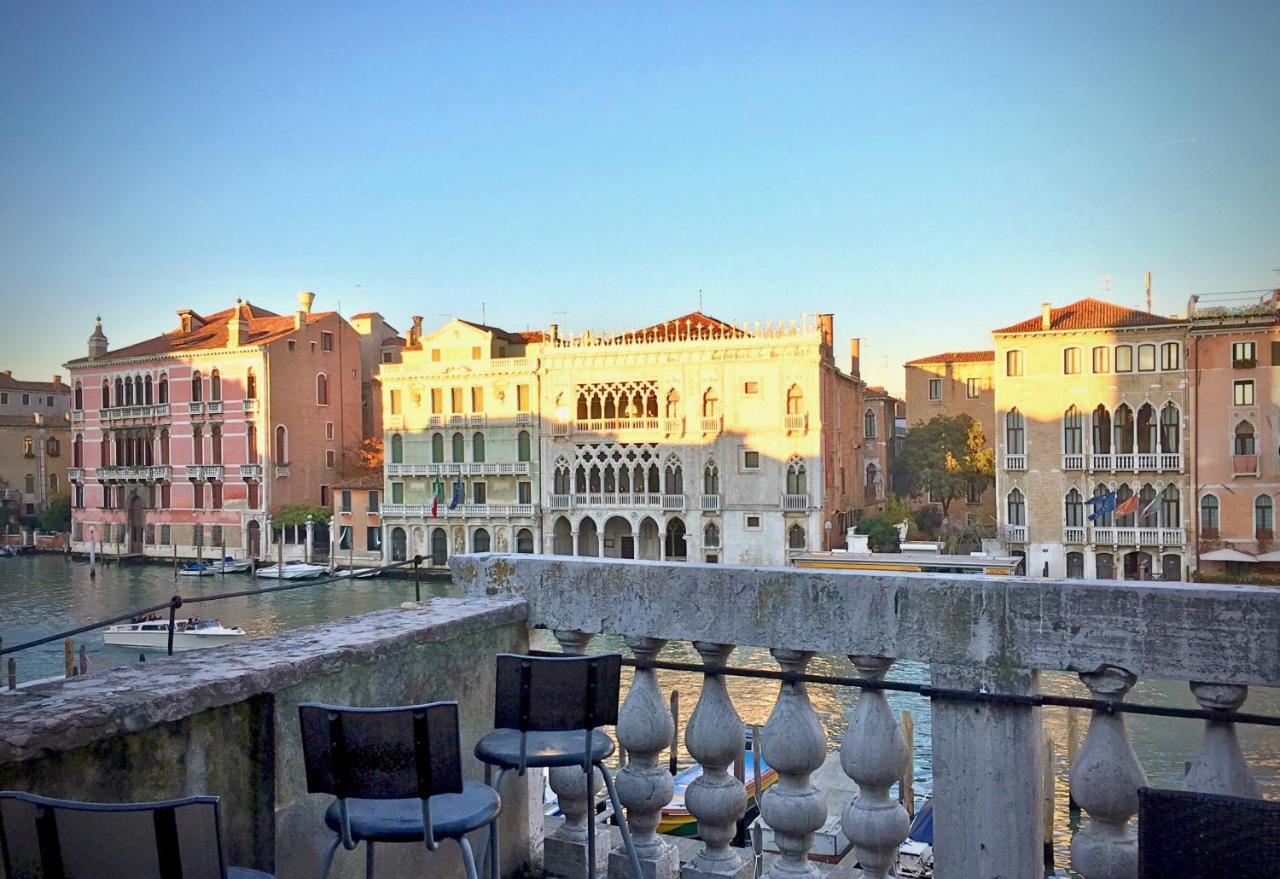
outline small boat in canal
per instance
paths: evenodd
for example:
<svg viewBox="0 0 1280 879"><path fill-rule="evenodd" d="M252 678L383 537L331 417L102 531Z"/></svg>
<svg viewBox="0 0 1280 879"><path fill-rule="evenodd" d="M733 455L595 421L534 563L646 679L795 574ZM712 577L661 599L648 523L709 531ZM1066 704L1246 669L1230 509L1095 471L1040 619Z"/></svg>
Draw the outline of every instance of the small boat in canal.
<svg viewBox="0 0 1280 879"><path fill-rule="evenodd" d="M220 646L246 637L245 631L237 627L225 627L216 619L191 619L174 621L173 645L174 651L185 651ZM169 636L169 622L165 617L133 620L107 627L102 634L106 645L148 649L167 649Z"/></svg>
<svg viewBox="0 0 1280 879"><path fill-rule="evenodd" d="M251 562L238 562L233 558L229 556L220 561L195 562L185 565L178 571L181 576L210 576L214 575L249 572L251 566Z"/></svg>
<svg viewBox="0 0 1280 879"><path fill-rule="evenodd" d="M259 568L256 573L257 578L270 579L279 579L292 580L319 577L328 573L328 569L324 566L307 564L302 562L285 562L282 570L278 564L267 567Z"/></svg>
<svg viewBox="0 0 1280 879"><path fill-rule="evenodd" d="M382 571L378 568L355 568L353 569L342 569L333 571L331 575L336 578L370 579L381 575Z"/></svg>
<svg viewBox="0 0 1280 879"><path fill-rule="evenodd" d="M902 879L930 879L933 875L933 805L931 799L925 801L916 815L910 827L908 837L900 846L896 875Z"/></svg>
<svg viewBox="0 0 1280 879"><path fill-rule="evenodd" d="M678 772L674 779L674 792L671 802L662 809L658 832L672 835L689 837L697 835L698 829L697 819L688 811L685 802L685 794L690 784L704 772L701 764L695 764ZM744 783L749 803L747 821L752 820L757 810L760 794L778 781L778 772L767 764L761 754L754 755L748 740L744 761ZM760 770L760 779L758 784L755 774L757 762Z"/></svg>

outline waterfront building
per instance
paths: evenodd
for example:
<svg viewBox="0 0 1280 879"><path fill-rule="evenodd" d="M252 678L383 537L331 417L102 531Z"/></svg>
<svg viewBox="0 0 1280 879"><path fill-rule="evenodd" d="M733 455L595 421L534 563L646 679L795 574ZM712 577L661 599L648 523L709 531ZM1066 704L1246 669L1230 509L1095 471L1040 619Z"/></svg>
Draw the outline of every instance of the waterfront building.
<svg viewBox="0 0 1280 879"><path fill-rule="evenodd" d="M884 511L888 498L894 493L893 475L894 467L905 435L904 402L892 396L882 387L870 386L865 389L862 432L863 444L862 454L863 460L864 510L868 516Z"/></svg>
<svg viewBox="0 0 1280 879"><path fill-rule="evenodd" d="M70 435L68 417L71 395L69 386L63 383L60 375L53 376L50 382L15 379L11 370L0 371L0 506L20 518L30 518L41 512L53 498L69 493Z"/></svg>
<svg viewBox="0 0 1280 879"><path fill-rule="evenodd" d="M404 340L382 315L376 312L362 312L351 316L349 322L360 338L360 374L361 378L362 436L367 438L382 437L382 396L378 370L381 364L400 363Z"/></svg>
<svg viewBox="0 0 1280 879"><path fill-rule="evenodd" d="M952 417L962 414L968 414L981 426L990 448L995 444L995 415L994 350L941 353L911 360L904 365L907 430L936 416ZM996 494L994 484L971 485L962 503L954 501L949 505L948 517L953 525L980 529L988 533L995 525ZM941 506L941 498L922 497L915 500L915 506L931 503Z"/></svg>
<svg viewBox="0 0 1280 879"><path fill-rule="evenodd" d="M1188 500L1194 497L1190 472L1190 392L1186 353L1187 322L1089 298L1056 309L1046 302L1038 316L995 331L996 496L1000 535L1011 554L1024 556L1030 576L1181 580L1194 555L1187 539ZM1109 513L1089 522L1090 498L1113 494L1120 505L1136 495L1136 510L1119 516Z"/></svg>
<svg viewBox="0 0 1280 879"><path fill-rule="evenodd" d="M339 566L380 566L384 561L381 500L383 485L383 473L379 471L341 478L333 487L332 495L333 505L331 524L333 535L331 554L332 561Z"/></svg>
<svg viewBox="0 0 1280 879"><path fill-rule="evenodd" d="M99 319L89 340L88 356L67 362L71 375L73 549L86 552L92 539L106 552L157 557L227 555L274 558L277 552L270 524L270 514L287 506L330 506L330 489L357 449L361 438L361 359L359 335L335 312L312 312L313 294L301 292L296 313L282 316L245 301L208 316L183 308L174 331L112 350ZM294 544L285 556L301 556L303 547Z"/></svg>
<svg viewBox="0 0 1280 879"><path fill-rule="evenodd" d="M1280 289L1246 301L1237 296L1193 296L1189 304L1189 367L1195 378L1192 402L1196 490L1193 526L1200 564L1210 573L1247 565L1249 571L1268 572L1280 561L1280 548L1274 544L1276 507L1280 486L1277 423L1280 387L1274 379L1275 367L1280 366Z"/></svg>
<svg viewBox="0 0 1280 879"><path fill-rule="evenodd" d="M435 565L444 565L450 554L468 552L534 552L541 545L537 354L541 333L511 333L495 327L455 319L424 336L421 317L414 317L400 363L382 363L378 378L382 387L385 489L381 511L384 546L392 561L427 555Z"/></svg>

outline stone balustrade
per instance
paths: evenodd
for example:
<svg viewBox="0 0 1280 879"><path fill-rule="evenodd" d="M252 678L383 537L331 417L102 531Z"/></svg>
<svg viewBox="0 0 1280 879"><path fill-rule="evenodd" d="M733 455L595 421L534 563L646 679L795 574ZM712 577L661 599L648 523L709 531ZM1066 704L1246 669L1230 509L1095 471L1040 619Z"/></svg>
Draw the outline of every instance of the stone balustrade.
<svg viewBox="0 0 1280 879"><path fill-rule="evenodd" d="M842 812L842 825L866 877L888 877L908 828L907 815L889 792L908 760L905 738L877 683L887 678L897 659L929 663L933 688L967 695L933 694L932 713L936 876L940 879L1041 876L1044 817L1044 750L1037 680L1040 670L1075 671L1095 699L1119 704L1140 676L1188 681L1199 705L1224 716L1204 721L1203 744L1184 781L1191 790L1258 796L1227 713L1244 705L1248 685L1280 686L1280 591L1259 587L1037 580L985 576L897 574L602 560L548 556L482 555L451 558L455 580L471 596L524 598L530 626L553 629L568 652L585 652L594 634L622 634L637 660L652 659L667 641L691 642L708 669L684 742L705 773L686 793L686 806L698 821L705 848L680 868L652 830L670 786L654 763L672 723L651 671L641 666L619 717L618 738L630 756L619 777L647 879L744 879L748 871L727 843L747 803L741 784L727 771L742 741L742 725L719 673L735 644L768 648L783 672L803 672L814 653L847 654L864 682L841 746L840 764L861 792ZM1136 876L1137 789L1146 782L1119 712L1097 709L1071 773L1071 792L1087 815L1072 847L1073 868L1087 879ZM782 854L770 868L769 879L799 879L816 875L807 855L828 808L810 778L826 757L826 737L801 681L785 679L759 746L780 780L762 796L762 811ZM569 818L586 810L581 772L575 789L551 776ZM576 876L572 849L555 851L548 840L546 870L551 875ZM627 875L621 855L611 858L610 879ZM569 846L574 829L556 835Z"/></svg>

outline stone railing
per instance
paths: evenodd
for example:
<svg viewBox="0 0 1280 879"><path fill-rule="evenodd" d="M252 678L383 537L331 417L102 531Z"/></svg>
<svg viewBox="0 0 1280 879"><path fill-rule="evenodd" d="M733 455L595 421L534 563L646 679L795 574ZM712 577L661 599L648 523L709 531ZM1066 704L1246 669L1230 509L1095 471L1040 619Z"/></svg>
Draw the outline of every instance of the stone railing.
<svg viewBox="0 0 1280 879"><path fill-rule="evenodd" d="M780 503L781 509L785 512L803 512L808 510L810 506L809 494L792 494L788 493L781 495Z"/></svg>
<svg viewBox="0 0 1280 879"><path fill-rule="evenodd" d="M690 786L685 803L698 822L705 848L684 868L683 876L739 876L743 866L727 844L747 802L730 769L744 731L719 671L736 645L768 648L783 672L804 672L815 653L846 654L866 682L890 679L896 660L919 661L930 666L936 863L940 879L1043 875L1044 754L1038 671L1074 671L1099 703L1120 702L1139 676L1188 681L1198 705L1216 714L1241 707L1249 685L1280 686L1280 589L952 575L892 574L498 555L451 557L455 581L472 597L521 597L528 603L528 625L552 629L566 652L586 652L596 634L622 634L637 661L652 659L668 641L692 642L705 667L702 691L685 732L688 751L705 766L704 776ZM1146 782L1118 712L1097 709L1071 772L1071 793L1088 815L1073 844L1073 868L1087 879L1135 876L1137 788ZM867 877L886 877L908 828L907 814L888 793L909 760L903 734L880 690L863 687L843 739L841 766L862 792L842 813L843 828ZM768 875L776 879L813 876L805 857L828 809L810 777L825 759L827 738L801 681L785 680L759 746L781 779L762 799L763 818L774 829L781 856ZM621 711L617 734L629 757L618 784L647 877L675 879L679 861L653 830L673 788L657 757L669 740L673 723L652 671L641 666ZM1258 796L1229 716L1204 720L1204 736L1184 782L1190 790ZM550 780L569 819L554 835L558 847L585 841L585 795L553 772Z"/></svg>
<svg viewBox="0 0 1280 879"><path fill-rule="evenodd" d="M503 475L520 476L530 475L532 466L531 462L439 462L435 463L386 463L386 476L393 477L472 476L499 476Z"/></svg>

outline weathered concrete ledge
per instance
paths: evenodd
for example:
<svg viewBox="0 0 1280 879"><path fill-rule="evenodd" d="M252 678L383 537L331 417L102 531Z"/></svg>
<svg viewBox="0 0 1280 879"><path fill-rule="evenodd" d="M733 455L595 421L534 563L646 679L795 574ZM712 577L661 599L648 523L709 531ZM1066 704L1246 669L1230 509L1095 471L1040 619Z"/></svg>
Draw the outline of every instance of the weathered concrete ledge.
<svg viewBox="0 0 1280 879"><path fill-rule="evenodd" d="M1141 676L1280 687L1280 590L1263 587L1175 583L1144 584L971 575L894 574L496 554L451 557L455 581L472 597L516 596L527 601L529 626L849 654L862 654L1002 671L1021 669L1090 671L1111 663Z"/></svg>
<svg viewBox="0 0 1280 879"><path fill-rule="evenodd" d="M0 697L0 765L25 761L190 717L206 710L243 702L261 694L274 693L356 665L368 664L415 645L452 640L478 631L525 620L526 605L519 599L431 598L421 609L380 611L254 639L230 647L158 657L143 664L116 668Z"/></svg>

